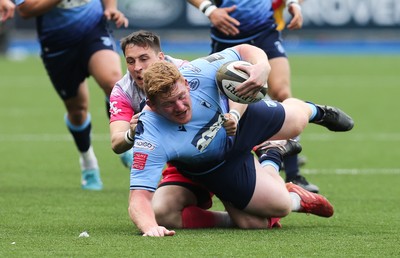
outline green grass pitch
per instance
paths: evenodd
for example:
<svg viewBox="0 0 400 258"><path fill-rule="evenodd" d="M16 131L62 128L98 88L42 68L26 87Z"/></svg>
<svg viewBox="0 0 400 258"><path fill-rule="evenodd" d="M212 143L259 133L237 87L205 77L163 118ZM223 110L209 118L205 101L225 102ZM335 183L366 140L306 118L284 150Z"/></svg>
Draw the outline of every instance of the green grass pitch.
<svg viewBox="0 0 400 258"><path fill-rule="evenodd" d="M303 154L309 159L302 171L310 181L318 185L323 193L335 206L335 215L328 219L302 214L292 214L282 220L283 228L279 230L249 230L227 229L177 230L175 237L157 238L143 238L128 218L127 207L129 180L129 171L122 166L110 147L108 123L105 113L104 95L94 83L90 80L91 102L90 110L93 120L93 143L101 168L102 177L105 187L102 192L88 192L80 190L80 176L77 151L63 121L64 107L52 88L39 58L31 57L22 61L11 61L0 57L0 257L311 257L400 257L400 251L400 115L400 60L399 56L344 56L292 55L291 59L293 93L296 97L318 103L338 106L354 117L355 128L350 133L333 133L321 127L310 125L302 135ZM77 238L82 231L89 231L90 238ZM213 209L219 210L223 207L216 199Z"/></svg>

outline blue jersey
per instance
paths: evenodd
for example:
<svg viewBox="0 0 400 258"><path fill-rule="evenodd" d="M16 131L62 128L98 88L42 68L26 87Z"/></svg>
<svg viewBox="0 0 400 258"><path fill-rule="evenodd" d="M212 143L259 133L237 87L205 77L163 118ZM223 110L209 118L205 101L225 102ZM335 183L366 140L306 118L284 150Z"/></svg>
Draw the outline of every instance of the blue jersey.
<svg viewBox="0 0 400 258"><path fill-rule="evenodd" d="M103 7L100 0L73 0L71 1L63 1L49 11L42 15L37 17L36 24L39 39L43 48L58 49L67 48L76 44L99 23L103 16ZM17 5L24 3L24 0L15 0Z"/></svg>
<svg viewBox="0 0 400 258"><path fill-rule="evenodd" d="M232 49L227 49L223 51L204 58L199 58L180 68L181 73L188 80L190 87L190 95L192 103L192 118L190 122L182 125L174 123L151 111L143 111L140 115L135 137L135 142L133 148L133 164L131 169L130 188L155 191L161 175L162 170L166 162L171 161L186 165L193 168L214 168L223 162L227 151L232 144L231 138L227 136L226 132L222 125L224 121L223 114L229 112L226 98L220 95L215 82L215 76L218 69L221 65L229 61L240 60L238 53Z"/></svg>
<svg viewBox="0 0 400 258"><path fill-rule="evenodd" d="M229 43L236 43L236 44L250 40L257 37L258 33L268 30L272 27L276 26L274 21L272 5L272 0L222 0L216 1L218 7L229 7L233 5L237 6L236 10L228 14L240 22L240 26L238 28L240 32L239 34L233 37L223 34L213 27L211 27L211 38L212 38L220 42Z"/></svg>

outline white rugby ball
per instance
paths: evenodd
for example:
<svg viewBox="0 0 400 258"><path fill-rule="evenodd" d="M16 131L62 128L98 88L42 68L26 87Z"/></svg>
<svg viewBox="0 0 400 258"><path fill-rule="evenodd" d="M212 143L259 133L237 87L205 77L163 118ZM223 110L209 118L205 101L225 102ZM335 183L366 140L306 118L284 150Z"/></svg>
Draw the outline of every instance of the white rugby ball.
<svg viewBox="0 0 400 258"><path fill-rule="evenodd" d="M239 103L248 104L257 102L266 97L268 89L266 85L259 91L255 97L243 97L238 95L235 89L237 85L242 83L249 78L249 75L243 71L239 70L234 67L236 65L251 65L251 63L244 61L230 61L221 66L218 70L216 76L216 82L219 90L231 100Z"/></svg>

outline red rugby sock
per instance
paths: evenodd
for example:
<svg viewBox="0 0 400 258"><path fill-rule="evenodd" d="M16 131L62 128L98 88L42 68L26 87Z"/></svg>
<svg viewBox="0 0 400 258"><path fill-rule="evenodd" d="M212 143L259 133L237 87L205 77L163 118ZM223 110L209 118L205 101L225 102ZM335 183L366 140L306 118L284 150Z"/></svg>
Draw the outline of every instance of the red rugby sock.
<svg viewBox="0 0 400 258"><path fill-rule="evenodd" d="M216 219L214 213L210 211L202 209L196 206L188 206L183 209L182 214L182 227L187 229L204 228L212 228L216 226Z"/></svg>

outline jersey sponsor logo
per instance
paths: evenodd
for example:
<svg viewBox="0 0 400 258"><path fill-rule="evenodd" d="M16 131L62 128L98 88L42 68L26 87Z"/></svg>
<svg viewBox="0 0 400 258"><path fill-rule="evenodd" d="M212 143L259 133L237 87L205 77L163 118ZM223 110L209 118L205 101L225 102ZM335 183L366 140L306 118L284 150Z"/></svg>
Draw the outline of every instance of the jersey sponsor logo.
<svg viewBox="0 0 400 258"><path fill-rule="evenodd" d="M264 99L262 100L266 103L268 107L276 107L277 105L276 101L271 100L267 99Z"/></svg>
<svg viewBox="0 0 400 258"><path fill-rule="evenodd" d="M63 0L56 6L59 8L65 9L69 9L81 6L86 4L92 1L90 0Z"/></svg>
<svg viewBox="0 0 400 258"><path fill-rule="evenodd" d="M116 101L112 101L114 102L110 102L110 109L109 111L111 115L116 115L120 112L123 111L119 108L115 106L119 103Z"/></svg>
<svg viewBox="0 0 400 258"><path fill-rule="evenodd" d="M136 139L134 143L134 147L144 149L150 150L150 151L154 150L155 146L155 145L149 142L141 140Z"/></svg>
<svg viewBox="0 0 400 258"><path fill-rule="evenodd" d="M203 59L207 60L210 64L211 63L215 61L225 59L224 56L223 56L218 53L214 53L214 54L208 56Z"/></svg>
<svg viewBox="0 0 400 258"><path fill-rule="evenodd" d="M190 63L188 63L188 64L181 67L180 70L182 71L186 70L191 71L195 73L200 73L201 71L201 69L197 67Z"/></svg>
<svg viewBox="0 0 400 258"><path fill-rule="evenodd" d="M201 105L207 108L210 108L211 106L211 104L203 100L201 101Z"/></svg>
<svg viewBox="0 0 400 258"><path fill-rule="evenodd" d="M277 50L281 53L285 53L284 47L282 46L281 42L277 41L274 43L274 44Z"/></svg>
<svg viewBox="0 0 400 258"><path fill-rule="evenodd" d="M187 131L185 127L183 126L185 125L181 125L179 126L178 127L178 131L181 131L186 132Z"/></svg>
<svg viewBox="0 0 400 258"><path fill-rule="evenodd" d="M148 156L148 154L137 152L136 151L133 155L133 163L132 168L134 169L143 170L145 167Z"/></svg>
<svg viewBox="0 0 400 258"><path fill-rule="evenodd" d="M101 37L102 42L104 46L112 46L113 44L113 42L110 37Z"/></svg>

